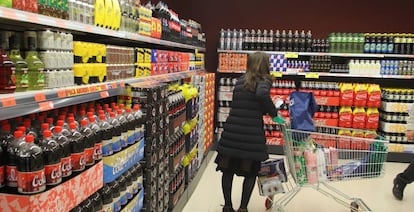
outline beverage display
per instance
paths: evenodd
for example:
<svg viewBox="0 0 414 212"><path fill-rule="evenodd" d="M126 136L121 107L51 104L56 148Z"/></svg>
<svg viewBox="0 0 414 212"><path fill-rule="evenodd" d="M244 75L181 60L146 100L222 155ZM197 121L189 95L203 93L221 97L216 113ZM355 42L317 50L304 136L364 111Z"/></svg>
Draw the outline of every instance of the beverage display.
<svg viewBox="0 0 414 212"><path fill-rule="evenodd" d="M60 126L55 126L53 130L53 139L59 144L61 151L61 156L60 154L61 160L61 169L62 177L65 178L69 177L72 173L72 169L71 148L71 144L68 138L64 135L63 136L62 127Z"/></svg>
<svg viewBox="0 0 414 212"><path fill-rule="evenodd" d="M62 165L61 160L62 154L63 152L61 147L58 143L57 141L52 138L52 132L49 130L45 130L43 133L43 138L40 142L39 145L43 151L43 155L44 169L46 177L46 185L56 185L62 182Z"/></svg>
<svg viewBox="0 0 414 212"><path fill-rule="evenodd" d="M7 155L6 176L6 185L9 187L13 188L17 188L18 181L17 170L17 162L18 152L20 148L21 145L25 142L25 138L22 136L25 136L23 131L15 131L14 134L14 141L10 142L7 147Z"/></svg>
<svg viewBox="0 0 414 212"><path fill-rule="evenodd" d="M18 192L24 194L29 194L40 193L46 189L46 180L43 157L43 152L41 148L33 143L35 138L31 135L27 135L25 138L25 142L20 145L16 155L17 161L16 159L17 180L18 178L17 186Z"/></svg>
<svg viewBox="0 0 414 212"><path fill-rule="evenodd" d="M79 172L84 170L86 165L85 160L85 144L83 135L77 130L77 125L73 122L69 124L70 134L68 137L70 141L71 145L71 151L72 171L75 172Z"/></svg>
<svg viewBox="0 0 414 212"><path fill-rule="evenodd" d="M93 131L90 127L89 129L89 124L87 120L81 120L80 125L80 134L81 132L83 138L84 150L85 164L86 166L90 166L94 165L95 161L93 157L94 155L95 142L93 134L95 133Z"/></svg>
<svg viewBox="0 0 414 212"><path fill-rule="evenodd" d="M29 85L29 81L28 68L27 62L22 58L20 51L20 37L18 33L16 33L10 37L9 40L10 51L9 55L11 60L12 60L15 65L15 71L16 87L16 91L18 92L22 92L27 90Z"/></svg>
<svg viewBox="0 0 414 212"><path fill-rule="evenodd" d="M38 58L38 54L36 50L36 41L34 37L29 37L28 46L29 44L29 50L26 54L26 60L28 67L28 90L38 90L43 89L43 88L45 84L45 80L43 70L44 72L44 63Z"/></svg>

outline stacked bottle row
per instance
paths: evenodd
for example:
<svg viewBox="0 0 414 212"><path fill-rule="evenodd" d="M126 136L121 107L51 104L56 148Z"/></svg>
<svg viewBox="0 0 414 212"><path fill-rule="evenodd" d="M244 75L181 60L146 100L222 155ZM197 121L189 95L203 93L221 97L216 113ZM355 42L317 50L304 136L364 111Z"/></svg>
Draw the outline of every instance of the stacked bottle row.
<svg viewBox="0 0 414 212"><path fill-rule="evenodd" d="M385 102L404 103L414 103L414 89L407 89L389 88L385 88L383 89L382 90L382 100Z"/></svg>
<svg viewBox="0 0 414 212"><path fill-rule="evenodd" d="M269 30L247 30L226 29L228 30L221 29L220 34L220 43L219 50L251 50L274 51L287 51L304 52L308 52L312 51L312 44L314 48L319 50L321 45L317 46L323 42L312 39L312 35L311 31L306 32L302 29L299 33L299 30L275 30L277 31Z"/></svg>
<svg viewBox="0 0 414 212"><path fill-rule="evenodd" d="M330 72L331 68L331 62L332 64L331 57L332 56L311 56L310 58L309 67L309 71L316 72ZM306 70L305 71L306 73Z"/></svg>
<svg viewBox="0 0 414 212"><path fill-rule="evenodd" d="M44 166L45 177L47 185L56 185L62 182L62 178L70 178L73 173L82 171L87 167L92 166L104 156L110 155L134 143L141 137L142 127L139 127L142 120L141 113L138 106L134 108L134 113L129 109L124 110L123 105L116 106L114 103L111 108L106 104L102 106L91 102L87 105L83 105L78 108L74 105L69 112L69 108L65 108L58 110L54 110L47 113L33 114L24 119L20 118L2 121L2 148L5 153L7 159L4 165L9 166L10 172L6 173L5 179L10 179L8 192L14 192L16 187L14 181L19 180L19 174L15 176L15 172L10 170L19 170L25 168L19 168L19 163L16 162L18 153L24 153L25 149L20 149L16 145L24 142L26 138L25 135L29 135L29 141L33 140L35 145L39 145L41 151L37 153L40 158L36 163L30 163L31 167L25 169L31 169L35 168L41 170ZM42 190L30 191L35 193L43 191ZM12 135L12 130L16 130L14 133L14 138ZM28 193L24 191L18 191L22 193ZM117 116L113 111L117 111ZM97 109L98 113L94 113ZM99 120L95 119L99 116Z"/></svg>
<svg viewBox="0 0 414 212"><path fill-rule="evenodd" d="M74 73L75 83L78 85L95 83L107 81L107 68L105 64L107 55L106 46L103 44L93 43L87 42L75 41L73 46L74 56L74 61L75 63L73 67Z"/></svg>
<svg viewBox="0 0 414 212"><path fill-rule="evenodd" d="M134 48L108 45L106 47L106 53L107 75L107 80L117 80L135 77L135 52Z"/></svg>
<svg viewBox="0 0 414 212"><path fill-rule="evenodd" d="M228 72L235 71L242 71L246 70L247 66L247 54L243 54L225 53L219 53L219 62L218 69L221 71L230 71Z"/></svg>

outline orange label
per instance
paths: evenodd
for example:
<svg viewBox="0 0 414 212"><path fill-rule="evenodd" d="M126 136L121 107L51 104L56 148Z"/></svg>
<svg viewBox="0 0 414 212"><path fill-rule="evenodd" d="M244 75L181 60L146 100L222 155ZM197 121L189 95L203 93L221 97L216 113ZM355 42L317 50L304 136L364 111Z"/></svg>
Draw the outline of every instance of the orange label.
<svg viewBox="0 0 414 212"><path fill-rule="evenodd" d="M66 96L66 91L64 90L60 90L58 91L57 92L58 98L65 98Z"/></svg>
<svg viewBox="0 0 414 212"><path fill-rule="evenodd" d="M54 105L52 101L48 101L46 102L42 102L38 103L40 111L48 111L54 108Z"/></svg>
<svg viewBox="0 0 414 212"><path fill-rule="evenodd" d="M46 96L45 93L38 93L37 95L36 93L34 97L36 102L46 101L44 100L46 100Z"/></svg>
<svg viewBox="0 0 414 212"><path fill-rule="evenodd" d="M100 86L102 90L107 90L108 88L107 84L104 84Z"/></svg>
<svg viewBox="0 0 414 212"><path fill-rule="evenodd" d="M89 86L89 91L92 92L97 92L98 90L99 89L95 86L91 86L90 88Z"/></svg>
<svg viewBox="0 0 414 212"><path fill-rule="evenodd" d="M73 96L77 94L76 89L67 89L66 92L68 96Z"/></svg>
<svg viewBox="0 0 414 212"><path fill-rule="evenodd" d="M16 102L14 97L5 97L7 98L2 98L1 100L3 108L4 107L8 107L15 106L16 104Z"/></svg>
<svg viewBox="0 0 414 212"><path fill-rule="evenodd" d="M86 165L93 165L94 163L94 157L93 159L94 153L94 147L90 148L85 148L85 161Z"/></svg>
<svg viewBox="0 0 414 212"><path fill-rule="evenodd" d="M18 186L18 190L20 193L29 194L38 193L45 190L46 188L46 181L44 169L41 169L41 170L33 172L17 172Z"/></svg>
<svg viewBox="0 0 414 212"><path fill-rule="evenodd" d="M125 86L125 82L120 82L120 87L124 88Z"/></svg>
<svg viewBox="0 0 414 212"><path fill-rule="evenodd" d="M111 85L112 89L113 89L117 88L117 84L115 83L111 83Z"/></svg>
<svg viewBox="0 0 414 212"><path fill-rule="evenodd" d="M102 91L104 92L100 92L100 96L103 98L105 98L109 97L109 95L108 91Z"/></svg>

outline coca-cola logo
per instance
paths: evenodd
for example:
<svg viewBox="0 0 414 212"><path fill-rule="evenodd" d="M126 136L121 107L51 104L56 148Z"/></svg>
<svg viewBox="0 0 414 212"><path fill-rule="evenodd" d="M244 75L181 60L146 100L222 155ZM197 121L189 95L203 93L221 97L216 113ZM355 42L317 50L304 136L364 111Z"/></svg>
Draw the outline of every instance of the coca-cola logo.
<svg viewBox="0 0 414 212"><path fill-rule="evenodd" d="M70 160L66 161L68 162L62 163L62 172L68 172L72 170L71 161Z"/></svg>
<svg viewBox="0 0 414 212"><path fill-rule="evenodd" d="M52 180L57 179L58 179L62 177L62 174L60 169L53 169L53 170L51 174L51 179L54 179Z"/></svg>
<svg viewBox="0 0 414 212"><path fill-rule="evenodd" d="M352 92L348 92L346 93L342 93L342 99L352 99L353 97L353 93Z"/></svg>
<svg viewBox="0 0 414 212"><path fill-rule="evenodd" d="M381 95L370 95L369 98L370 101L379 101L381 99Z"/></svg>
<svg viewBox="0 0 414 212"><path fill-rule="evenodd" d="M17 181L17 175L16 170L14 167L10 169L10 172L7 176L7 180L10 182Z"/></svg>
<svg viewBox="0 0 414 212"><path fill-rule="evenodd" d="M99 159L99 157L102 153L102 152L101 148L95 148L94 151L93 155L93 159L95 160Z"/></svg>
<svg viewBox="0 0 414 212"><path fill-rule="evenodd" d="M84 156L82 155L79 160L79 165L82 167L86 165L86 160Z"/></svg>
<svg viewBox="0 0 414 212"><path fill-rule="evenodd" d="M357 122L364 122L365 120L365 116L356 116L358 115L354 116L354 121Z"/></svg>
<svg viewBox="0 0 414 212"><path fill-rule="evenodd" d="M366 100L367 98L367 94L365 93L358 93L355 98L357 100Z"/></svg>
<svg viewBox="0 0 414 212"><path fill-rule="evenodd" d="M44 172L43 171L39 177L39 175L35 175L32 182L32 185L34 188L43 186L44 184L45 186L46 181L46 177Z"/></svg>
<svg viewBox="0 0 414 212"><path fill-rule="evenodd" d="M352 118L352 116L350 115L341 115L340 117L340 121L350 121Z"/></svg>

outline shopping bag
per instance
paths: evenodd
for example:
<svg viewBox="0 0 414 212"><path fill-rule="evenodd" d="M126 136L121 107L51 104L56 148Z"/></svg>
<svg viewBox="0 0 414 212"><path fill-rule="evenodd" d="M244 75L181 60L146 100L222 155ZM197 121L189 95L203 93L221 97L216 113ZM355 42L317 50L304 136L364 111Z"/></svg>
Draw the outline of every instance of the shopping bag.
<svg viewBox="0 0 414 212"><path fill-rule="evenodd" d="M296 91L296 92L291 93L290 98L290 104L289 111L290 109L291 128L298 130L314 132L315 128L313 121L313 117L315 113L318 109L313 93Z"/></svg>

